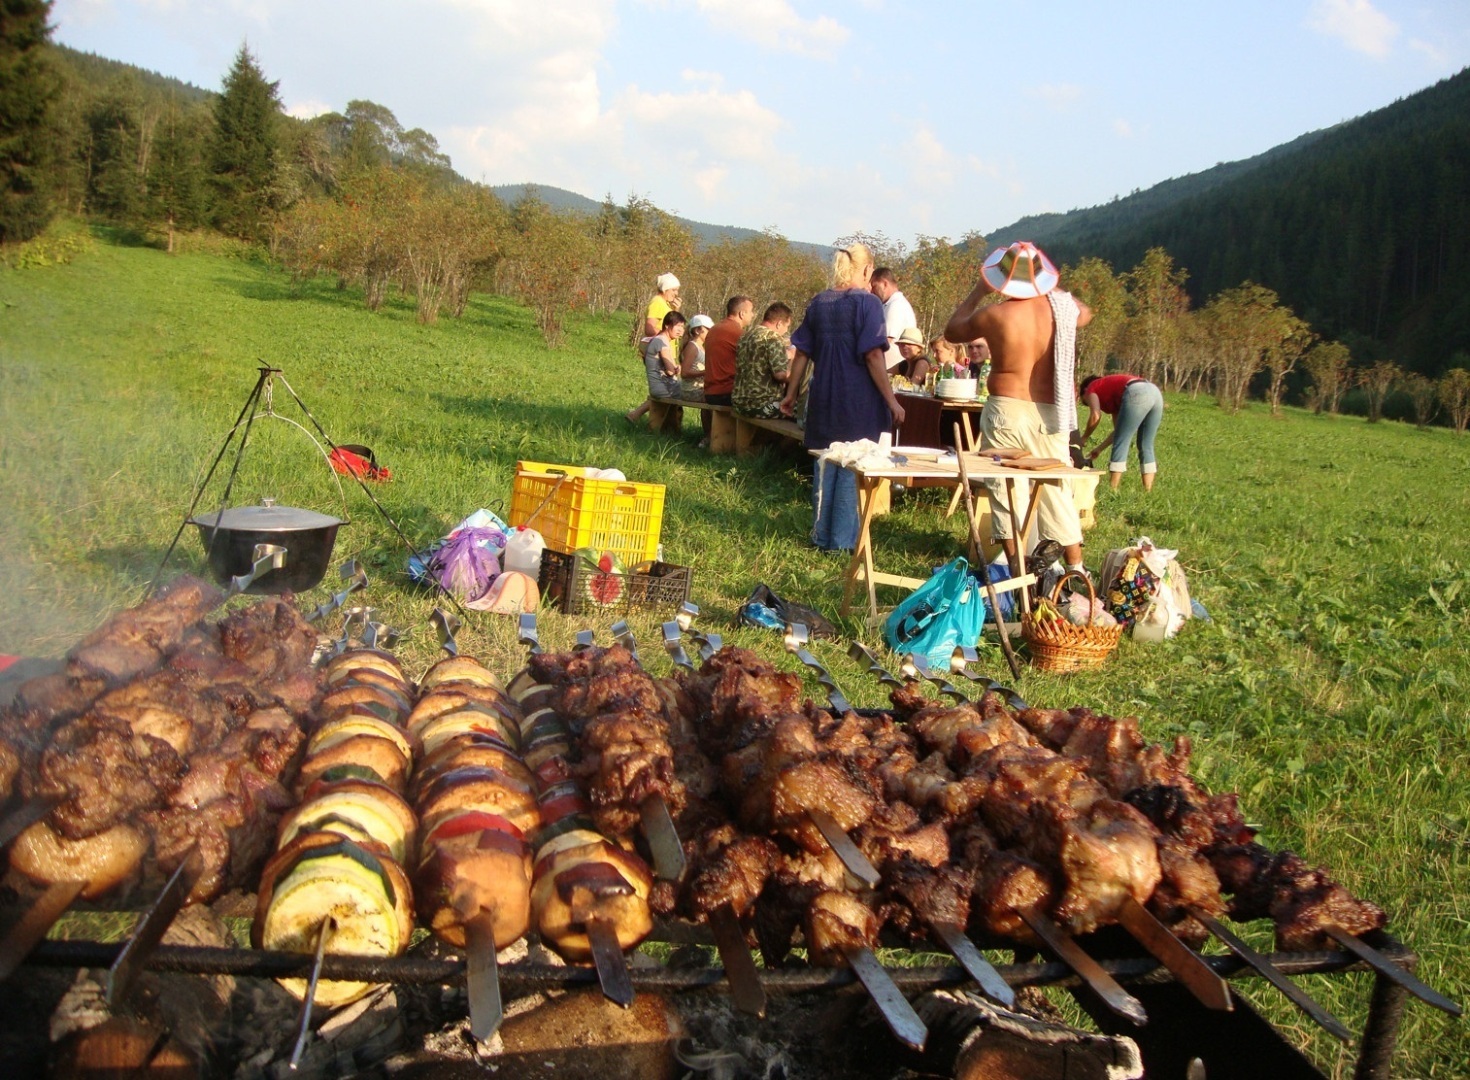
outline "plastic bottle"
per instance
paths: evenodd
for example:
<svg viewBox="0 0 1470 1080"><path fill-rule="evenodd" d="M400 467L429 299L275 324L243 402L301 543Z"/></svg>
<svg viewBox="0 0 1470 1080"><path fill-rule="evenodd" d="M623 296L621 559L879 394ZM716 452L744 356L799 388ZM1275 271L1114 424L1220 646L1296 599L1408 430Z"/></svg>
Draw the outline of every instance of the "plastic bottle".
<svg viewBox="0 0 1470 1080"><path fill-rule="evenodd" d="M543 535L534 529L522 527L516 529L509 538L504 554L503 563L505 571L518 571L526 574L533 579L539 579L539 572L545 545Z"/></svg>

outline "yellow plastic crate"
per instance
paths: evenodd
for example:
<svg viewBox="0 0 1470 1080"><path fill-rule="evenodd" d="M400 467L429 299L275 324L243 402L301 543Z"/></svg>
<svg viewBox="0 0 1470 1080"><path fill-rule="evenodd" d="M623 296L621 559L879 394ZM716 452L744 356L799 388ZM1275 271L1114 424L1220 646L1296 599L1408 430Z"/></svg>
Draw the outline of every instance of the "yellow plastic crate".
<svg viewBox="0 0 1470 1080"><path fill-rule="evenodd" d="M568 555L585 546L613 552L629 567L657 558L665 496L664 485L591 479L587 467L519 461L514 479L509 521L510 525L524 525L545 499L546 503L530 526L542 534L548 548Z"/></svg>

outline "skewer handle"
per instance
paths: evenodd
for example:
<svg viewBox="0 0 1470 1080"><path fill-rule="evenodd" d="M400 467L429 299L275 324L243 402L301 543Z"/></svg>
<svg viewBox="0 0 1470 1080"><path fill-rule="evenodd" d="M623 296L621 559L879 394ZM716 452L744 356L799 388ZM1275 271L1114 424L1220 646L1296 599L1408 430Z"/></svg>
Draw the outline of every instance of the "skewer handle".
<svg viewBox="0 0 1470 1080"><path fill-rule="evenodd" d="M894 676L883 667L874 652L860 642L855 641L849 646L848 655L851 659L866 664L865 672L876 677L881 684L899 688L903 686L903 682Z"/></svg>
<svg viewBox="0 0 1470 1080"><path fill-rule="evenodd" d="M142 915L111 967L106 982L106 1000L110 1008L117 1009L123 1002L151 954L192 891L202 871L201 861L196 848L192 848L172 874L151 907Z"/></svg>
<svg viewBox="0 0 1470 1080"><path fill-rule="evenodd" d="M816 671L819 684L826 690L831 709L839 714L844 714L852 709L851 704L838 687L828 671L805 646L809 639L808 627L801 623L794 623L786 625L785 638L785 645L788 651L794 654L803 665Z"/></svg>
<svg viewBox="0 0 1470 1080"><path fill-rule="evenodd" d="M432 612L429 620L436 632L442 649L451 657L459 656L456 635L461 626L460 620L453 614L436 607Z"/></svg>
<svg viewBox="0 0 1470 1080"><path fill-rule="evenodd" d="M681 632L679 624L675 619L662 623L662 630L665 648L674 664L689 671L693 672L695 667L683 646L681 640Z"/></svg>
<svg viewBox="0 0 1470 1080"><path fill-rule="evenodd" d="M615 641L627 649L635 661L641 663L637 649L636 640L628 623L623 619L611 625L610 631Z"/></svg>
<svg viewBox="0 0 1470 1080"><path fill-rule="evenodd" d="M339 576L349 583L346 588L331 597L305 616L306 622L314 622L341 608L348 598L355 592L368 588L369 581L366 573L355 560L346 560L339 569Z"/></svg>
<svg viewBox="0 0 1470 1080"><path fill-rule="evenodd" d="M542 652L535 613L524 613L519 617L518 630L518 643L525 645L530 653L535 654Z"/></svg>

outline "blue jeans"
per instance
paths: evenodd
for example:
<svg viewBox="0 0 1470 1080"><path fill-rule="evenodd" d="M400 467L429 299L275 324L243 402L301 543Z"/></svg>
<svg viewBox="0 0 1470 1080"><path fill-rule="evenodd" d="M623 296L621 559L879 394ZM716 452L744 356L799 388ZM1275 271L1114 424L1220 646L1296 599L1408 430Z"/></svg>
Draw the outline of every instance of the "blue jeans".
<svg viewBox="0 0 1470 1080"><path fill-rule="evenodd" d="M820 549L850 551L855 548L859 530L857 479L854 472L831 463L818 461L813 477L814 523L811 536L813 544Z"/></svg>
<svg viewBox="0 0 1470 1080"><path fill-rule="evenodd" d="M1164 404L1160 389L1150 382L1141 380L1126 387L1123 392L1119 410L1114 422L1115 429L1111 449L1109 471L1116 473L1126 472L1129 445L1136 437L1142 473L1156 473L1157 467L1154 440L1163 416Z"/></svg>

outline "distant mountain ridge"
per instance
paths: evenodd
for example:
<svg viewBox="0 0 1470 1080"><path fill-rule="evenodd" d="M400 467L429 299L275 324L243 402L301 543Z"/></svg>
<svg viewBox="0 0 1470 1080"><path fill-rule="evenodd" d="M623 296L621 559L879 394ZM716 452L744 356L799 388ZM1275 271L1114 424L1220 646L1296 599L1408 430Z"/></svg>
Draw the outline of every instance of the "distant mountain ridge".
<svg viewBox="0 0 1470 1080"><path fill-rule="evenodd" d="M1470 72L1468 68L1425 89L1358 118L1301 137L1255 157L1160 184L1115 202L1065 214L1031 216L995 231L992 241L1034 240L1060 263L1096 255L1120 271L1134 267L1150 247L1162 247L1190 274L1187 287L1196 304L1247 279L1269 287L1322 335L1346 342L1359 362L1389 359L1432 378L1453 365L1470 367L1470 154Z"/></svg>
<svg viewBox="0 0 1470 1080"><path fill-rule="evenodd" d="M542 184L522 183L491 186L490 190L505 203L512 203L523 197L528 189L534 188L539 197L554 209L593 214L601 210L602 202L562 188ZM715 244L726 238L736 242L761 236L761 231L742 227L710 224L674 215L676 221L688 228L704 244ZM788 239L793 248L814 254L824 260L830 258L834 249L830 246Z"/></svg>

